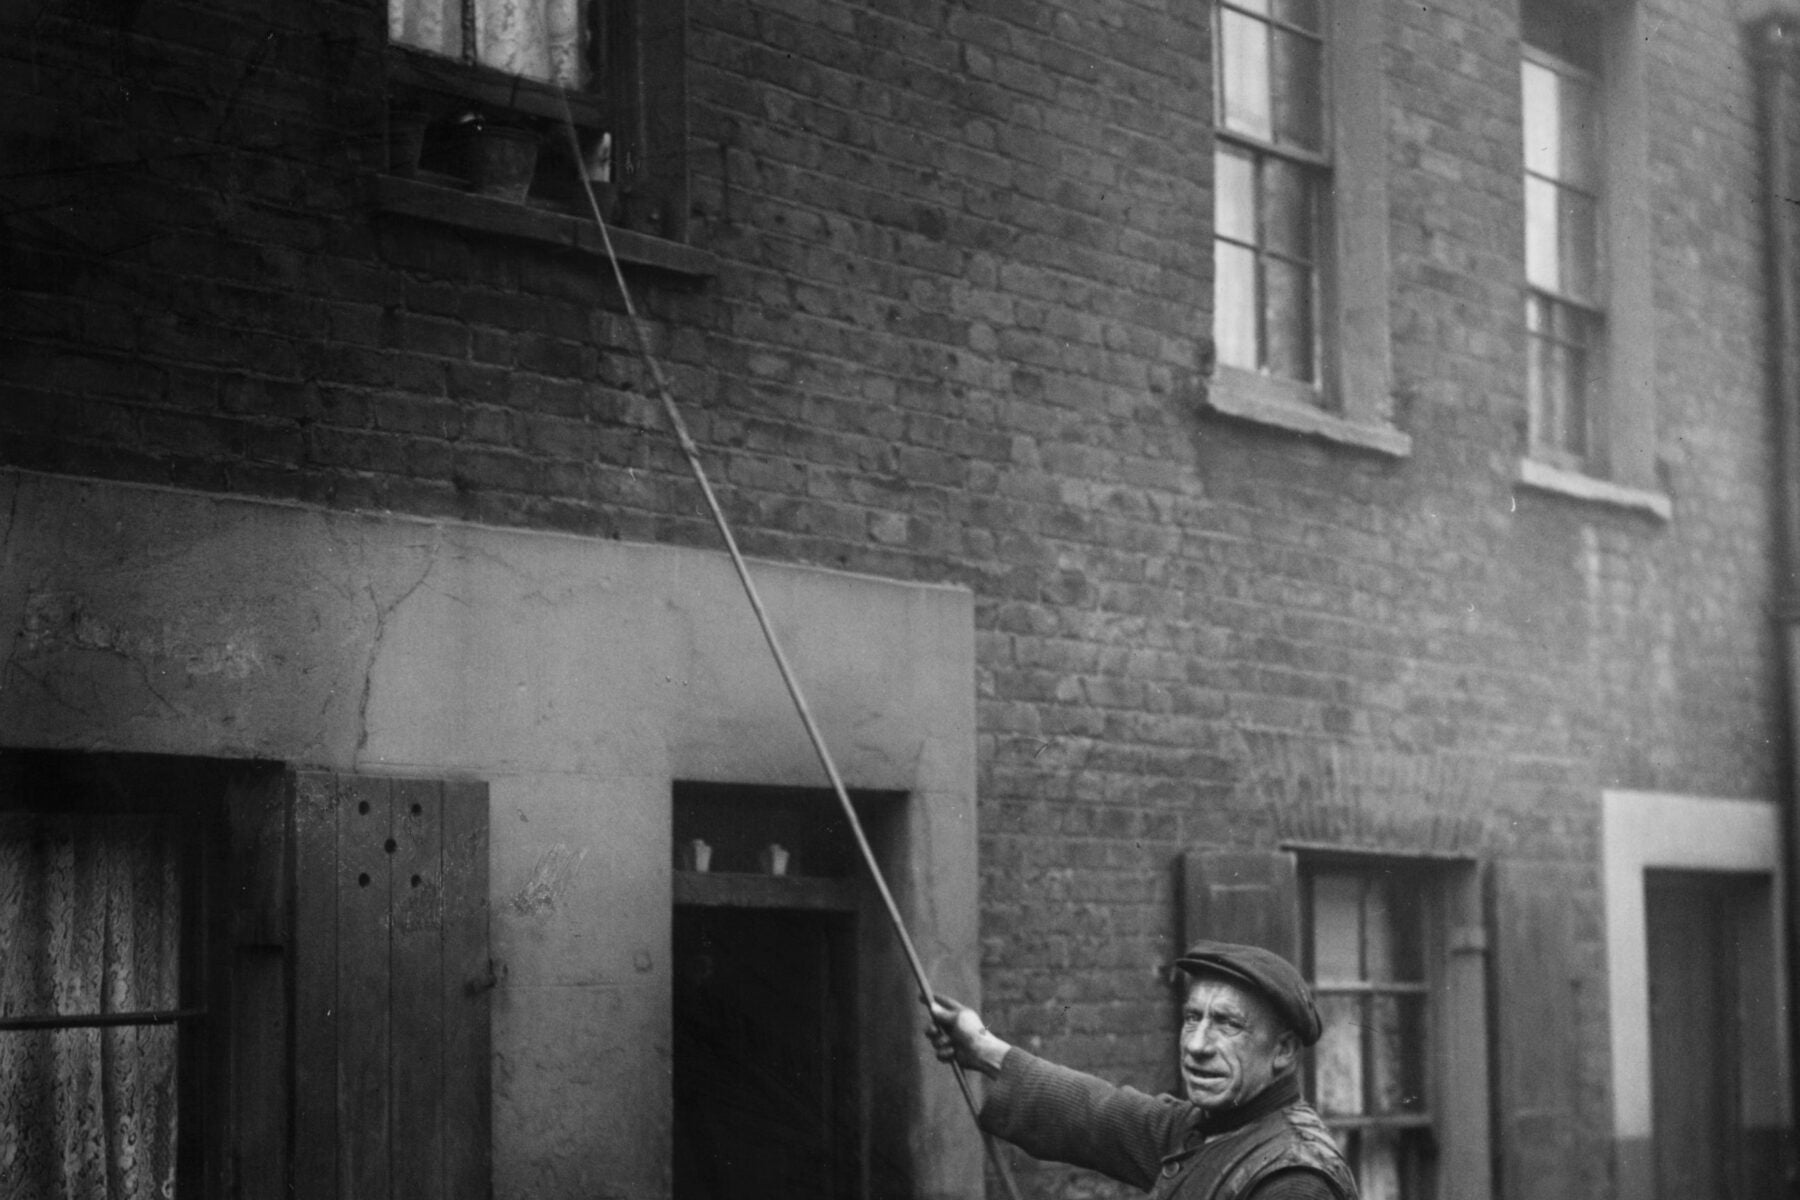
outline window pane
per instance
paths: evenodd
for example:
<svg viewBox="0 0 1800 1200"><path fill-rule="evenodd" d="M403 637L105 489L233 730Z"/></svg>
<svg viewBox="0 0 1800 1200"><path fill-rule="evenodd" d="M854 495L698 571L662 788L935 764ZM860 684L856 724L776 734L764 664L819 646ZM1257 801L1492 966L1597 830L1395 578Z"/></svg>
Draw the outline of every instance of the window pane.
<svg viewBox="0 0 1800 1200"><path fill-rule="evenodd" d="M1522 109L1525 163L1527 171L1549 178L1556 178L1563 158L1562 140L1562 124L1559 119L1557 95L1559 85L1556 74L1540 64L1527 60L1522 63Z"/></svg>
<svg viewBox="0 0 1800 1200"><path fill-rule="evenodd" d="M1314 256L1315 207L1312 175L1306 168L1285 160L1271 157L1263 161L1264 232L1263 245L1285 256L1311 262Z"/></svg>
<svg viewBox="0 0 1800 1200"><path fill-rule="evenodd" d="M1361 880L1353 876L1320 874L1312 878L1313 979L1324 983L1357 981L1363 978L1361 958Z"/></svg>
<svg viewBox="0 0 1800 1200"><path fill-rule="evenodd" d="M1523 0L1520 6L1521 35L1526 43L1585 70L1598 71L1600 63L1600 46L1605 6L1571 3L1566 0Z"/></svg>
<svg viewBox="0 0 1800 1200"><path fill-rule="evenodd" d="M1393 959L1394 955L1393 923L1388 904L1387 890L1382 880L1372 879L1366 888L1364 906L1364 975L1368 980L1389 981L1394 980Z"/></svg>
<svg viewBox="0 0 1800 1200"><path fill-rule="evenodd" d="M1549 389L1549 346L1538 331L1542 318L1542 301L1534 297L1527 300L1527 384L1530 439L1534 450L1554 443L1548 432L1554 425L1553 397Z"/></svg>
<svg viewBox="0 0 1800 1200"><path fill-rule="evenodd" d="M1539 427L1541 444L1555 451L1578 454L1581 447L1571 441L1570 411L1573 405L1573 400L1567 348L1560 343L1546 339L1541 342L1540 358L1542 375L1537 388L1541 403Z"/></svg>
<svg viewBox="0 0 1800 1200"><path fill-rule="evenodd" d="M1562 272L1559 261L1560 246L1557 187L1545 179L1528 176L1525 181L1526 271L1527 283L1548 290L1560 290Z"/></svg>
<svg viewBox="0 0 1800 1200"><path fill-rule="evenodd" d="M125 1200L151 1200L176 1195L177 1079L177 1029L159 1026L0 1032L0 1130L6 1133L0 1177L8 1196L78 1196Z"/></svg>
<svg viewBox="0 0 1800 1200"><path fill-rule="evenodd" d="M1594 190L1598 179L1599 110L1593 86L1584 80L1565 76L1561 78L1559 92L1560 156L1555 174L1562 181L1585 190Z"/></svg>
<svg viewBox="0 0 1800 1200"><path fill-rule="evenodd" d="M1263 266L1266 293L1264 320L1267 339L1267 365L1270 372L1281 377L1310 383L1314 380L1313 357L1313 276L1310 269L1266 257Z"/></svg>
<svg viewBox="0 0 1800 1200"><path fill-rule="evenodd" d="M1365 977L1373 981L1413 983L1424 982L1422 935L1422 921L1416 889L1390 876L1380 876L1369 879L1365 905Z"/></svg>
<svg viewBox="0 0 1800 1200"><path fill-rule="evenodd" d="M0 815L0 1011L8 1015L69 1015L175 1009L181 1002L182 854L173 820L144 817L83 818L35 813ZM0 1045L0 1195L159 1197L174 1194L177 1126L177 1027L164 1025L2 1032Z"/></svg>
<svg viewBox="0 0 1800 1200"><path fill-rule="evenodd" d="M1312 38L1285 31L1276 31L1273 36L1274 70L1275 137L1277 141L1317 151L1323 148L1324 111L1321 45Z"/></svg>
<svg viewBox="0 0 1800 1200"><path fill-rule="evenodd" d="M1363 1200L1405 1200L1399 1136L1394 1130L1365 1129L1358 1140L1356 1170L1359 1191Z"/></svg>
<svg viewBox="0 0 1800 1200"><path fill-rule="evenodd" d="M460 59L463 52L460 0L389 0L389 41Z"/></svg>
<svg viewBox="0 0 1800 1200"><path fill-rule="evenodd" d="M1254 244L1256 237L1254 166L1252 158L1244 152L1222 145L1215 156L1216 231L1218 235L1248 244Z"/></svg>
<svg viewBox="0 0 1800 1200"><path fill-rule="evenodd" d="M1598 218L1597 207L1592 197L1564 190L1557 198L1557 257L1561 270L1558 289L1575 298L1592 301L1597 297L1598 275Z"/></svg>
<svg viewBox="0 0 1800 1200"><path fill-rule="evenodd" d="M1383 1114L1424 1111L1426 1107L1424 1092L1422 997L1415 995L1400 996L1378 995L1371 1000L1370 1011L1371 1101L1375 1112Z"/></svg>
<svg viewBox="0 0 1800 1200"><path fill-rule="evenodd" d="M1319 0L1276 0L1275 14L1279 19L1314 32L1320 31L1320 9Z"/></svg>
<svg viewBox="0 0 1800 1200"><path fill-rule="evenodd" d="M1587 397L1592 320L1585 313L1536 295L1528 299L1527 316L1528 340L1528 389L1533 447L1581 459L1589 453Z"/></svg>
<svg viewBox="0 0 1800 1200"><path fill-rule="evenodd" d="M1215 241L1215 318L1214 333L1218 358L1221 363L1249 370L1258 370L1257 335L1256 265L1254 253L1248 249Z"/></svg>
<svg viewBox="0 0 1800 1200"><path fill-rule="evenodd" d="M1316 997L1324 1028L1323 1036L1313 1049L1314 1104L1326 1117L1360 1115L1364 1113L1364 1061L1362 1032L1365 1023L1362 996L1322 995Z"/></svg>
<svg viewBox="0 0 1800 1200"><path fill-rule="evenodd" d="M0 949L0 1011L10 1015L70 1015L179 1008L180 1004L179 962L182 915L179 850L170 821L144 817L77 818L17 812L0 818Z"/></svg>
<svg viewBox="0 0 1800 1200"><path fill-rule="evenodd" d="M1269 65L1269 33L1267 24L1229 10L1221 10L1220 74L1222 81L1222 124L1227 128L1265 139L1272 138Z"/></svg>
<svg viewBox="0 0 1800 1200"><path fill-rule="evenodd" d="M473 0L477 53L480 63L514 74L567 86L580 86L583 82L581 47L580 0Z"/></svg>

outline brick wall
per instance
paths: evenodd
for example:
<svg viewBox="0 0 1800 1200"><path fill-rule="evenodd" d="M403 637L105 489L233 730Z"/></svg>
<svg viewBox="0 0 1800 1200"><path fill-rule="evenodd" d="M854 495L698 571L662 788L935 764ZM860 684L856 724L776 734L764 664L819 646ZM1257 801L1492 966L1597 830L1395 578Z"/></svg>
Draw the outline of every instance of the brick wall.
<svg viewBox="0 0 1800 1200"><path fill-rule="evenodd" d="M1660 453L1676 517L1668 523L1513 488L1524 423L1515 15L1478 0L1388 5L1395 388L1413 455L1397 462L1199 414L1209 323L1209 38L1203 6L1153 2L693 0L689 39L695 240L720 257L717 277L696 286L638 274L635 293L747 552L901 578L962 581L977 593L985 984L995 1025L1067 1061L1145 1085L1168 1085L1171 1014L1153 973L1176 947L1172 861L1193 843L1273 844L1279 821L1253 787L1253 734L1482 761L1489 787L1465 802L1487 853L1594 862L1597 786L1763 797L1775 786L1775 685L1766 620L1768 509L1757 159L1737 7L1723 0L1649 4ZM714 538L647 386L616 296L591 257L372 214L364 194L380 7L154 0L108 10L37 0L0 76L11 179L0 259L12 345L0 359L0 460L13 467L709 546ZM1583 1042L1595 1088L1583 1135L1604 1132L1604 1015L1596 1001ZM1094 1181L1045 1169L1043 1194L1087 1195ZM1582 905L1599 989L1597 891Z"/></svg>

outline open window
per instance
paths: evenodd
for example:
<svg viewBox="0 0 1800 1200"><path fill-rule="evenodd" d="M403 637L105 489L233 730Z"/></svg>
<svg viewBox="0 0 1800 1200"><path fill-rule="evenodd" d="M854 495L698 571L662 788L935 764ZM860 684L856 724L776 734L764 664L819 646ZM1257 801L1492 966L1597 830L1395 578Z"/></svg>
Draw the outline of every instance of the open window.
<svg viewBox="0 0 1800 1200"><path fill-rule="evenodd" d="M684 242L687 236L686 4L682 0L388 0L386 172L376 192L382 208L419 217L593 249L576 225L520 219L528 211L591 219L581 177L590 180L605 217L623 236L622 257L658 261L647 241ZM575 127L577 148L569 148L568 126Z"/></svg>

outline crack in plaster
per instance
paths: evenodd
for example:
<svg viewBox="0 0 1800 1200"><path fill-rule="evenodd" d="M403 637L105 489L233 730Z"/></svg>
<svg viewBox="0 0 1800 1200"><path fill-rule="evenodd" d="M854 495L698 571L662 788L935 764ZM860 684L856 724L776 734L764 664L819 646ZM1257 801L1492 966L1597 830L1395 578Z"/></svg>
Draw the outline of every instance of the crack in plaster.
<svg viewBox="0 0 1800 1200"><path fill-rule="evenodd" d="M433 573L443 550L441 530L435 529L429 545L423 547L426 556L423 568L409 586L391 601L383 605L376 593L376 584L372 581L365 584L363 590L373 609L374 628L363 673L363 685L358 704L357 723L358 734L354 758L359 763L363 761L370 737L369 714L374 684L375 670L392 615L411 598ZM338 541L335 529L330 529L334 541ZM413 549L420 549L421 545L415 543Z"/></svg>

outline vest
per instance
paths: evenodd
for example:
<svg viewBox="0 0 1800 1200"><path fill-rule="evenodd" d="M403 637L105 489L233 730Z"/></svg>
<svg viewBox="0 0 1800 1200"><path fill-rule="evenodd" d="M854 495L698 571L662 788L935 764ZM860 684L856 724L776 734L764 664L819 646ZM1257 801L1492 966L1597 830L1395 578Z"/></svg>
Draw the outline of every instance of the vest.
<svg viewBox="0 0 1800 1200"><path fill-rule="evenodd" d="M1164 1157L1159 1177L1150 1192L1151 1200L1241 1200L1260 1181L1279 1171L1303 1167L1324 1177L1341 1200L1358 1200L1355 1181L1325 1125L1309 1106L1296 1102L1232 1130L1209 1137L1197 1147L1186 1148Z"/></svg>

